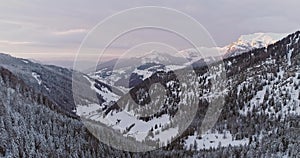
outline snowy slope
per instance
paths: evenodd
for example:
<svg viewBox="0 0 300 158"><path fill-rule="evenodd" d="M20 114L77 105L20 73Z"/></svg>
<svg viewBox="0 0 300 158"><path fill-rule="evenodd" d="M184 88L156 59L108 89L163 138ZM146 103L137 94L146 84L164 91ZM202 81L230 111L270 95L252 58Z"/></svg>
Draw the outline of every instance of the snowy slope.
<svg viewBox="0 0 300 158"><path fill-rule="evenodd" d="M87 104L89 105L80 105L77 109L77 114L86 119L96 121L107 126L121 135L135 140L139 142L151 142L155 146L162 146L178 136L186 128L182 127L187 125L185 121L180 127L176 122L182 121L182 117L187 117L183 115L187 112L179 109L183 108L188 109L194 113L195 113L195 104L189 104L196 99L189 91L185 93L185 89L180 91L179 83L175 80L174 75L162 71L161 73L153 75L146 81L155 83L145 85L145 84L135 87L128 93L120 97L120 98L117 102L105 105ZM184 71L181 73L185 73L183 83L181 83L183 87L187 87L189 80L194 79L188 71ZM163 88L165 86L168 93L164 91L165 95L155 93L159 87ZM178 97L181 91L183 94L180 100ZM198 83L195 82L193 88L196 88ZM178 114L178 116L174 116L174 114ZM160 84L154 82L161 82ZM153 86L149 88L150 85ZM194 115L188 116L191 117Z"/></svg>
<svg viewBox="0 0 300 158"><path fill-rule="evenodd" d="M286 122L293 122L300 119L300 90L299 92L300 76L299 57L299 47L300 31L285 38L281 41L264 49L259 49L252 52L247 52L235 58L224 59L224 62L227 68L228 79L226 85L228 91L226 93L228 101L225 105L224 110L229 114L223 114L223 119L220 124L216 124L214 130L202 134L196 132L185 135L183 145L188 150L209 150L222 147L243 146L248 146L269 141L271 135L277 139L270 141L273 145L280 142L279 131L287 131L293 128ZM262 43L254 43L262 39L269 44L277 41L261 34L242 36L238 44L244 43L246 41L254 47L265 47ZM275 124L280 126L274 127Z"/></svg>
<svg viewBox="0 0 300 158"><path fill-rule="evenodd" d="M253 128L251 122L246 121L255 115L255 117L272 118L280 118L283 120L291 116L299 116L299 90L296 86L300 84L299 75L299 66L292 65L296 60L294 57L297 50L297 43L299 39L295 37L291 37L290 42L279 42L280 49L271 45L266 49L258 49L253 52L243 53L239 56L228 58L224 61L225 65L214 65L215 75L205 71L199 74L198 82L187 76L181 86L185 87L188 83L199 89L195 90L197 95L197 99L202 100L203 107L207 106L206 104L221 96L226 96L228 100L224 106L228 106L223 117L228 120L222 120L215 126L218 130L201 133L197 132L202 113L200 112L199 116L195 118L195 122L191 125L190 132L180 139L183 146L187 149L191 149L191 145L197 150L206 150L213 148L239 146L245 146L250 145L253 137L257 137L262 138L266 136L257 132L251 135L242 131ZM154 141L160 145L165 144L180 134L181 127L175 126L171 122L175 121L169 113L163 113L155 117L141 117L140 112L148 113L152 108L156 107L158 111L162 110L163 100L162 96L157 96L153 103L147 103L147 99L150 93L145 89L139 89L133 85L134 91L130 91L125 95L113 97L114 99L108 104L99 105L95 104L85 105L78 107L77 114L94 121L99 122L114 130L119 132L122 136L131 138L140 142L149 141ZM168 62L169 58L159 57L159 53L155 53L144 58L139 58L142 63L134 68L124 67L115 70L118 74L127 75L131 79L128 73L135 74L136 78L140 79L140 86L151 84L151 81L157 81L153 77L156 71L168 71L167 67L174 67L169 70L179 70L183 68L178 65L163 65L156 61L164 61ZM227 47L231 50L249 50L264 47L277 41L276 37L280 38L280 35L277 36L268 34L256 34L252 35L242 36L239 41ZM190 105L195 96L193 92L176 91L176 89L173 81L167 81L166 84L167 89L175 91L169 92L170 96L165 99L169 101L178 99L170 97L179 94L183 95L176 104ZM223 87L220 85L226 85L225 89L213 89L210 83L213 79L219 81L224 67L225 66L228 77L228 81L221 82L214 88ZM133 110L137 103L128 101L128 94L136 94L136 100L144 107ZM192 62L203 58L198 56L192 49L186 52ZM209 51L229 51L224 48L213 48ZM205 58L202 62L211 62L216 61L215 59ZM227 128L227 124L230 119L236 121ZM122 78L114 72L113 75L115 79ZM102 78L95 74L91 74L92 78ZM278 54L271 53L279 53L273 50L284 50ZM280 65L279 70L273 70L278 68L274 65ZM170 110L173 104L167 104ZM114 106L121 102L121 107ZM100 80L107 81L104 77ZM91 81L91 86L95 83ZM202 48L208 52L208 49Z"/></svg>
<svg viewBox="0 0 300 158"><path fill-rule="evenodd" d="M37 92L42 93L48 97L54 102L63 108L70 112L70 111L74 110L75 106L72 95L72 70L50 65L44 65L31 61L27 59L16 58L11 56L7 54L0 54L0 66L7 69L12 72L18 77L26 82L26 84L33 88Z"/></svg>

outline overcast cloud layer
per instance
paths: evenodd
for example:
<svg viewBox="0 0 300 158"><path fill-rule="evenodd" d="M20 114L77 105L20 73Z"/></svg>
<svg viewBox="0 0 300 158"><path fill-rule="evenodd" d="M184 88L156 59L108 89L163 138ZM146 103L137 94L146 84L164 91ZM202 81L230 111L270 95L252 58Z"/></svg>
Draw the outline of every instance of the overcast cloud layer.
<svg viewBox="0 0 300 158"><path fill-rule="evenodd" d="M140 0L118 1L105 1L93 0L89 1L75 0L46 1L30 0L17 1L15 0L10 0L0 2L0 51L9 53L15 56L27 58L32 58L43 61L64 65L70 64L76 53L82 40L88 32L92 28L106 17L128 8L143 6L161 6L176 9L190 15L201 23L209 32L219 46L223 46L235 41L240 35L258 32L290 33L300 29L300 9L299 11L300 1L296 0L289 0L285 1L279 0L216 0L210 1L204 0L172 1Z"/></svg>

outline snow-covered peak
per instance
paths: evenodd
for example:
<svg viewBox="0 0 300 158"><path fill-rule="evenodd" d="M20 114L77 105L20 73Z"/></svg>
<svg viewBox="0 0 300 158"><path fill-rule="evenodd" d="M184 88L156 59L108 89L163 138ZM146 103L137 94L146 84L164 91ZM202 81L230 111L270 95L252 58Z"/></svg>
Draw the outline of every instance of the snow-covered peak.
<svg viewBox="0 0 300 158"><path fill-rule="evenodd" d="M173 56L167 53L160 52L156 50L154 50L150 51L151 52L145 54L145 55L139 57L139 58L142 62L143 64L148 63L160 63L160 64L164 63L168 63L172 61Z"/></svg>
<svg viewBox="0 0 300 158"><path fill-rule="evenodd" d="M200 59L201 58L205 58L214 56L214 57L222 55L226 58L226 57L230 57L238 55L242 53L244 53L257 48L267 47L267 46L276 42L282 39L288 35L287 33L253 33L255 34L241 35L238 39L238 40L227 45L223 47L200 47L196 49L195 48L183 50L177 54L181 54L185 57L191 61L196 61Z"/></svg>
<svg viewBox="0 0 300 158"><path fill-rule="evenodd" d="M192 62L198 61L198 60L207 58L211 57L215 57L221 55L219 54L224 54L227 49L224 47L210 47L212 48L206 47L200 47L198 48L193 48L180 51L179 51L177 55L179 55L179 54L185 58L186 59Z"/></svg>
<svg viewBox="0 0 300 158"><path fill-rule="evenodd" d="M239 37L237 41L224 47L225 49L226 47L225 56L226 57L235 56L245 52L249 51L253 49L265 47L278 41L288 35L284 33L255 33L253 34L243 35Z"/></svg>
<svg viewBox="0 0 300 158"><path fill-rule="evenodd" d="M281 39L288 35L287 34L271 33L255 33L253 34L243 35L239 38L237 42L234 43L239 44L250 44L252 47L257 48L261 47L265 47L276 42Z"/></svg>

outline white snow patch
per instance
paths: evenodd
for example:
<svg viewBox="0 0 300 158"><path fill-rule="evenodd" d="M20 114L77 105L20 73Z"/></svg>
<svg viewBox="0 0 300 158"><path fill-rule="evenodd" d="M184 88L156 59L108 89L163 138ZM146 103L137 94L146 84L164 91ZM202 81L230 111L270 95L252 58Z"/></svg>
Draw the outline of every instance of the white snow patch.
<svg viewBox="0 0 300 158"><path fill-rule="evenodd" d="M185 68L187 66L173 65L167 65L166 68L167 71L172 71Z"/></svg>
<svg viewBox="0 0 300 158"><path fill-rule="evenodd" d="M91 105L83 106L85 105L77 106L76 109L76 114L79 116L83 117L88 116L97 112L95 111L98 110L102 107L98 104L89 104Z"/></svg>
<svg viewBox="0 0 300 158"><path fill-rule="evenodd" d="M40 77L40 75L35 72L32 72L32 76L36 79L39 85L41 85L42 81Z"/></svg>
<svg viewBox="0 0 300 158"><path fill-rule="evenodd" d="M287 52L287 57L288 65L291 65L291 56L294 49L290 49L288 53Z"/></svg>
<svg viewBox="0 0 300 158"><path fill-rule="evenodd" d="M105 117L101 116L97 117L94 117L95 120L105 124L108 126L112 127L113 129L118 130L125 136L130 136L134 137L137 141L144 141L147 136L149 132L155 125L159 126L161 123L161 125L165 125L170 123L168 115L164 115L159 118L154 118L150 120L147 122L140 120L131 114L125 111L121 111L121 112L114 113L110 113L106 116ZM172 130L173 135L167 135L164 140L170 140L172 136L176 135L178 133L178 129L176 132ZM126 130L129 126L134 124L134 126L128 131ZM153 138L155 139L158 138L162 139L160 138L162 137L158 136ZM162 133L158 134L159 135Z"/></svg>
<svg viewBox="0 0 300 158"><path fill-rule="evenodd" d="M232 65L232 62L230 61L228 61L227 65L230 66Z"/></svg>
<svg viewBox="0 0 300 158"><path fill-rule="evenodd" d="M142 76L142 80L146 80L145 79L150 77L150 76L154 73L147 70L140 70L136 69L132 72Z"/></svg>
<svg viewBox="0 0 300 158"><path fill-rule="evenodd" d="M50 89L45 85L44 84L45 89L49 92L50 92Z"/></svg>
<svg viewBox="0 0 300 158"><path fill-rule="evenodd" d="M91 84L91 89L92 89L97 93L101 95L106 102L107 103L108 103L112 101L116 101L121 97L117 95L110 91L105 87L102 87L102 90L97 89L94 85L95 83L95 81L93 81L89 78L85 76L84 76Z"/></svg>
<svg viewBox="0 0 300 158"><path fill-rule="evenodd" d="M172 136L174 138L177 136L179 128L177 127L175 128L170 128L161 132L157 135L155 135L153 139L155 140L159 140L159 141L161 145L166 144L167 144L169 140L171 143L171 140Z"/></svg>
<svg viewBox="0 0 300 158"><path fill-rule="evenodd" d="M26 60L21 60L25 63L28 64L30 62Z"/></svg>

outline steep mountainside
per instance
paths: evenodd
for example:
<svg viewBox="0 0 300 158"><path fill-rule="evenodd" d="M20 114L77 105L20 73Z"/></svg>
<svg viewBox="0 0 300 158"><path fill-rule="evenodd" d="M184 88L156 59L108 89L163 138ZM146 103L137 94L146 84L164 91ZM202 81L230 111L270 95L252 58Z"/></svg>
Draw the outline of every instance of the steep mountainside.
<svg viewBox="0 0 300 158"><path fill-rule="evenodd" d="M102 144L94 138L78 119L79 118L68 115L56 106L54 104L50 99L26 85L24 81L20 79L7 69L0 68L0 83L1 87L0 92L0 150L0 156L7 157L116 157L124 156L121 152L117 152Z"/></svg>
<svg viewBox="0 0 300 158"><path fill-rule="evenodd" d="M173 123L172 116L176 113L180 113L180 110L176 111L181 102L186 105L191 105L194 97L198 98L199 102L197 114L193 122L188 129L184 131L182 135L166 148L168 149L187 150L193 150L201 157L202 152L198 153L197 151L202 151L206 154L226 153L226 155L234 155L238 157L242 155L262 157L289 156L293 157L299 153L299 148L300 139L298 134L299 130L300 111L299 100L300 69L298 65L300 61L300 54L299 31L265 48L255 49L246 53L225 59L223 62L210 63L210 69L213 69L216 73L209 72L206 66L194 67L198 77L196 80L186 75L182 83L177 84L176 79L172 78L172 73L158 72L153 75L133 88L130 92L131 97L123 96L118 102L126 104L112 104L108 107L101 108L91 116L98 116L96 117L87 117L92 120L102 122L113 129L118 130L126 137L128 136L133 137L138 141L152 140L158 144L172 139L162 139L161 135L166 131L173 131L172 134L180 133L180 130L168 125L168 121L164 121L166 116ZM224 106L219 119L214 128L208 131L201 129L202 122L209 106L220 98L224 98ZM158 97L153 102L149 102L149 95L157 90L157 86L149 87L159 82L167 91L166 98ZM198 90L196 90L196 96L185 96L184 82L192 83ZM131 110L140 106L140 108L147 106L146 110L152 111L159 102L162 105L153 116L141 117L141 114L147 113L147 111L139 110ZM140 134L141 130L139 123L144 124L143 132ZM226 74L227 80L220 80L221 76ZM179 94L184 96L180 98L176 97ZM135 103L128 100L132 97ZM180 115L183 120L185 115ZM180 73L180 69L174 72ZM147 133L147 135L141 135L143 133ZM123 114L129 114L129 117Z"/></svg>
<svg viewBox="0 0 300 158"><path fill-rule="evenodd" d="M24 59L15 58L9 55L4 54L0 54L0 67L4 67L12 72L18 77L26 82L26 84L33 88L34 90L43 94L47 96L54 102L60 106L68 111L71 111L75 109L75 106L72 95L72 71L67 69L55 66L47 66L32 62L28 60Z"/></svg>
<svg viewBox="0 0 300 158"><path fill-rule="evenodd" d="M0 67L6 69L10 71L15 75L26 83L30 87L35 91L42 94L46 96L59 108L63 109L68 113L73 113L75 116L76 108L73 96L73 91L72 82L78 83L76 88L80 89L81 91L85 93L85 96L93 96L98 87L100 90L102 85L103 87L105 84L99 81L97 82L99 86L95 85L90 86L90 81L88 77L84 74L79 72L64 68L59 67L52 65L44 65L37 63L31 61L26 59L16 58L6 54L0 54ZM77 96L77 102L88 102L94 99L92 97L87 97ZM121 95L122 93L116 90L113 91ZM102 92L98 89L98 93ZM106 100L102 100L102 102L106 102Z"/></svg>
<svg viewBox="0 0 300 158"><path fill-rule="evenodd" d="M236 147L237 151L233 154L238 157L245 155L252 157L263 157L261 156L272 157L279 156L296 157L299 153L300 138L299 135L300 105L300 94L298 89L300 82L300 69L299 65L300 59L300 49L299 36L300 32L297 32L265 48L258 49L233 57L224 60L228 80L226 84L227 93L225 95L225 104L218 122L215 126L213 134L207 134L208 138L213 140L208 143L203 139L198 139L193 137L194 133L186 139L185 146L189 145L194 146L197 144L197 149L210 149L206 146L222 147L236 144L244 147ZM220 149L227 154L230 154L231 146L228 149ZM229 136L232 139L229 144L225 138L228 138L226 132L231 134ZM211 138L210 136L220 137L219 133L225 136L220 139ZM242 144L233 141L235 140L242 140ZM220 144L216 143L220 141Z"/></svg>
<svg viewBox="0 0 300 158"><path fill-rule="evenodd" d="M237 157L245 156L252 157L274 157L279 156L296 157L299 153L300 138L299 135L300 105L299 95L300 73L300 69L299 65L300 59L300 49L299 36L300 32L297 32L265 48L256 49L252 51L233 57L224 60L227 79L226 85L225 102L219 121L212 130L202 136L194 129L188 130L187 135L183 140L185 140L184 147L194 150L205 150L209 152L214 151L214 147L219 149L215 151L221 152L226 155L234 155ZM199 106L207 106L210 100L205 98ZM197 124L194 124L194 128L198 128ZM196 117L196 120L202 117ZM199 110L200 116L202 112Z"/></svg>

